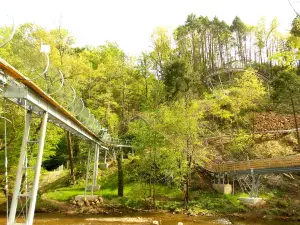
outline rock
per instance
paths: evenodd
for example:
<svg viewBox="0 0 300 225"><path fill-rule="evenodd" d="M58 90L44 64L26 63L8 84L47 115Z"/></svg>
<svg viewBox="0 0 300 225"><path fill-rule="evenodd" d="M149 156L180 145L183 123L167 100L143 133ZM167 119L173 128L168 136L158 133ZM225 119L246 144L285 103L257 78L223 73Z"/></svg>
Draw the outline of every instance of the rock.
<svg viewBox="0 0 300 225"><path fill-rule="evenodd" d="M157 221L153 221L153 223L151 224L155 225L159 225L159 222Z"/></svg>
<svg viewBox="0 0 300 225"><path fill-rule="evenodd" d="M84 200L84 202L86 206L90 206L90 202L88 200Z"/></svg>
<svg viewBox="0 0 300 225"><path fill-rule="evenodd" d="M84 206L85 202L84 204L84 201L79 200L78 202L77 200L77 205L81 207Z"/></svg>
<svg viewBox="0 0 300 225"><path fill-rule="evenodd" d="M227 219L223 218L219 219L216 221L220 224L228 225L232 225L232 222Z"/></svg>
<svg viewBox="0 0 300 225"><path fill-rule="evenodd" d="M76 205L78 203L74 200L71 200L71 204Z"/></svg>
<svg viewBox="0 0 300 225"><path fill-rule="evenodd" d="M91 202L92 206L93 205L97 204L95 202Z"/></svg>
<svg viewBox="0 0 300 225"><path fill-rule="evenodd" d="M103 197L99 196L101 197L98 197L99 202L102 204L104 201Z"/></svg>
<svg viewBox="0 0 300 225"><path fill-rule="evenodd" d="M183 223L182 222L178 222L178 225L183 225Z"/></svg>

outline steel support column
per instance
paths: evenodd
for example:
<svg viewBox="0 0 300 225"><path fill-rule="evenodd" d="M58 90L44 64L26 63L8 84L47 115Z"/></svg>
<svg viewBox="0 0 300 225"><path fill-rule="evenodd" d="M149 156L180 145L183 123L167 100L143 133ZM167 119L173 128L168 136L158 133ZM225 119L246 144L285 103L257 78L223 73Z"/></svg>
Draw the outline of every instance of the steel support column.
<svg viewBox="0 0 300 225"><path fill-rule="evenodd" d="M91 151L89 147L88 156L87 169L86 173L85 188L84 196L86 197L86 195L88 187L89 174L90 166L90 156L91 152L90 154Z"/></svg>
<svg viewBox="0 0 300 225"><path fill-rule="evenodd" d="M116 160L116 154L115 147L113 147L113 160Z"/></svg>
<svg viewBox="0 0 300 225"><path fill-rule="evenodd" d="M44 146L46 134L47 124L48 116L48 112L44 112L42 119L42 122L40 130L40 136L39 140L38 153L36 162L34 179L32 188L31 199L29 207L27 222L27 225L32 225L33 223L34 214L35 210L37 194L39 185L39 181L41 169L43 152L44 150Z"/></svg>
<svg viewBox="0 0 300 225"><path fill-rule="evenodd" d="M96 159L95 164L95 185L98 185L97 181L98 175L99 160L100 149L99 145L96 145L97 149Z"/></svg>
<svg viewBox="0 0 300 225"><path fill-rule="evenodd" d="M120 147L121 155L121 160L123 160L123 151L122 147Z"/></svg>
<svg viewBox="0 0 300 225"><path fill-rule="evenodd" d="M255 179L255 175L254 174L250 175L252 176L252 186L251 187L250 198L253 198L254 197L255 187L255 182L256 184Z"/></svg>
<svg viewBox="0 0 300 225"><path fill-rule="evenodd" d="M104 163L106 164L107 162L107 149L105 149Z"/></svg>
<svg viewBox="0 0 300 225"><path fill-rule="evenodd" d="M27 111L26 110L25 121L24 132L22 142L20 155L18 165L15 183L14 187L12 200L10 208L9 218L8 221L8 225L12 225L15 223L16 213L18 202L18 198L19 196L22 179L23 172L23 168L28 139L30 130L31 114L31 112Z"/></svg>
<svg viewBox="0 0 300 225"><path fill-rule="evenodd" d="M259 183L260 175L258 175L252 174L252 183L250 195L250 198L257 198L258 196Z"/></svg>
<svg viewBox="0 0 300 225"><path fill-rule="evenodd" d="M258 195L258 192L260 180L260 175L257 176L256 185L256 189L255 196L257 199Z"/></svg>
<svg viewBox="0 0 300 225"><path fill-rule="evenodd" d="M93 196L94 188L95 187L97 186L97 181L98 169L99 153L99 146L97 144L95 145L94 160L93 176L91 191L91 193Z"/></svg>
<svg viewBox="0 0 300 225"><path fill-rule="evenodd" d="M233 189L232 194L233 196L235 193L235 177L233 174L233 176L232 180L233 178L232 183L232 191Z"/></svg>

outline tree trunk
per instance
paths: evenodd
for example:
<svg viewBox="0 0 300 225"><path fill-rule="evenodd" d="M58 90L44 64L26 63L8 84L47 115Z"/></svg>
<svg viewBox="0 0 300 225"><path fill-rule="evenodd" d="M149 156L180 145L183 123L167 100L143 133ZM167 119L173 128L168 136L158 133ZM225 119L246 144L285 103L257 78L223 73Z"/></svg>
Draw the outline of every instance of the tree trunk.
<svg viewBox="0 0 300 225"><path fill-rule="evenodd" d="M299 134L298 125L296 114L294 103L293 98L290 92L290 98L292 106L294 118L295 125L297 137L298 143L298 151L300 151L300 138Z"/></svg>
<svg viewBox="0 0 300 225"><path fill-rule="evenodd" d="M124 193L124 181L123 172L122 161L121 152L118 152L117 157L118 173L118 196L123 197Z"/></svg>
<svg viewBox="0 0 300 225"><path fill-rule="evenodd" d="M73 158L73 147L72 142L71 135L68 131L67 133L67 137L68 151L69 158L70 164L70 168L71 182L74 186L75 183L74 167Z"/></svg>
<svg viewBox="0 0 300 225"><path fill-rule="evenodd" d="M185 181L184 188L184 199L185 207L186 211L188 209L189 199L189 174L185 175L187 176Z"/></svg>

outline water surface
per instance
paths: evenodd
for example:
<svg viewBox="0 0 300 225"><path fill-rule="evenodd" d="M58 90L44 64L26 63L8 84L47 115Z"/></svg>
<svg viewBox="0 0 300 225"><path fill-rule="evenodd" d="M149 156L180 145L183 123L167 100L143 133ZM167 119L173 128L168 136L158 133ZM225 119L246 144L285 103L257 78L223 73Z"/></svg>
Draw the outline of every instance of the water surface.
<svg viewBox="0 0 300 225"><path fill-rule="evenodd" d="M300 224L300 222L292 222L276 220L265 220L260 218L248 220L238 220L225 218L219 218L199 216L175 215L170 214L146 213L132 213L112 215L66 215L59 213L36 213L34 225L101 225L133 225L137 224L142 225L148 225L153 224L153 221L159 221L160 225L176 225L181 222L185 225L209 225L213 224L218 225L225 225L229 224L240 225L253 225L251 224L260 225L293 225ZM5 215L0 215L0 224L6 224L6 219Z"/></svg>

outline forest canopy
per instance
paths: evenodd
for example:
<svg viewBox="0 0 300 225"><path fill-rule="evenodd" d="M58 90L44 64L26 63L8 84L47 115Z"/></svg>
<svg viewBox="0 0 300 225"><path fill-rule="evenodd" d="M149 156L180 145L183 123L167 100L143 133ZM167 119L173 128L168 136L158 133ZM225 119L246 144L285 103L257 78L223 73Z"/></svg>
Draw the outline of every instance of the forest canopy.
<svg viewBox="0 0 300 225"><path fill-rule="evenodd" d="M46 43L51 46L50 59L52 67L63 71L65 84L74 87L78 96L82 98L85 104L102 124L107 127L112 136L131 140L135 150L138 163L135 175L147 182L151 178L152 182L172 182L179 186L185 185L185 200L188 201L188 191L191 171L196 166L202 166L212 161L231 160L243 160L263 156L252 150L256 140L254 118L256 113L267 112L291 114L298 112L298 104L294 104L298 99L299 73L299 17L294 18L290 34L286 35L279 32L276 18L268 25L263 17L256 25L247 25L237 16L230 25L216 17L212 18L190 14L184 23L175 29L172 36L164 27L156 28L151 36L151 51L143 52L136 58L126 54L116 43L108 42L99 46L73 47L75 38L67 30L60 27L49 31L36 24L24 23L18 28L14 37L4 48L0 48L0 56L29 78L33 78L43 69L44 59L39 52L40 45ZM48 128L43 167L50 170L68 162L67 140L65 132L52 124ZM23 111L7 101L5 105L0 101L0 113L5 110L7 118L13 122L8 131L8 146L10 153L11 171L15 170L20 146L23 127ZM83 174L82 162L86 159L87 144L75 137L71 138L76 169L75 174L79 176ZM0 156L4 155L4 122L0 120ZM291 150L284 153L289 154L300 150L295 143ZM2 27L0 34L7 35L9 27ZM231 137L226 143L219 141L219 137ZM280 152L274 153L270 147L264 154L284 154ZM46 88L41 81L35 80L41 87Z"/></svg>

